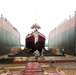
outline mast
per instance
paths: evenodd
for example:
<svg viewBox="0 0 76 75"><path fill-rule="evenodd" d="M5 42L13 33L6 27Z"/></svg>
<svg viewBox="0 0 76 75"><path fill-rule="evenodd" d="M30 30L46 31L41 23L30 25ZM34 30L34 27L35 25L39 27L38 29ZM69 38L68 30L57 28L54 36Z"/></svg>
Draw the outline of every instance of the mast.
<svg viewBox="0 0 76 75"><path fill-rule="evenodd" d="M33 29L37 30L41 28L37 23L37 11L35 11L35 22L31 27L31 29Z"/></svg>

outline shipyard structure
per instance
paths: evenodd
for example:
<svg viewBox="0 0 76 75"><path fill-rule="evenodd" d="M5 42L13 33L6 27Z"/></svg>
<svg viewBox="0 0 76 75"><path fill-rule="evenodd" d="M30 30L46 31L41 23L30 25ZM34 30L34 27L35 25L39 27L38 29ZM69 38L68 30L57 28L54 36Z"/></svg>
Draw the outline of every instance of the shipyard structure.
<svg viewBox="0 0 76 75"><path fill-rule="evenodd" d="M20 48L20 34L16 28L5 18L4 19L2 15L1 14L0 21L0 55L8 54L12 48Z"/></svg>
<svg viewBox="0 0 76 75"><path fill-rule="evenodd" d="M65 53L73 55L76 55L76 11L74 15L75 16L70 17L72 16L69 16L69 19L64 21L64 22L59 25L54 29L50 32L49 36L49 40L48 43L49 47L47 48L52 49L60 49L60 50L64 49L65 51Z"/></svg>

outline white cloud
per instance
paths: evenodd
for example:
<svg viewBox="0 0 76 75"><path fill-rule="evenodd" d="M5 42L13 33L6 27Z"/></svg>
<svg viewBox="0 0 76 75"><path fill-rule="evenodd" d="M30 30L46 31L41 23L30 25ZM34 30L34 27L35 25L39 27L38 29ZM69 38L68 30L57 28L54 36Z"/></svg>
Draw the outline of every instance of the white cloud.
<svg viewBox="0 0 76 75"><path fill-rule="evenodd" d="M38 30L41 32L45 35L47 40L48 40L48 35L50 31L64 20L65 20L65 18L69 17L69 15L73 14L76 9L76 5L75 2L76 4L75 0L0 0L0 14L3 14L4 16L5 17L18 29L21 35L21 39L23 44L25 41L24 39L27 34L31 31L30 27L31 27L34 22L35 24L35 19L37 19L36 23L37 22L41 27L41 30Z"/></svg>

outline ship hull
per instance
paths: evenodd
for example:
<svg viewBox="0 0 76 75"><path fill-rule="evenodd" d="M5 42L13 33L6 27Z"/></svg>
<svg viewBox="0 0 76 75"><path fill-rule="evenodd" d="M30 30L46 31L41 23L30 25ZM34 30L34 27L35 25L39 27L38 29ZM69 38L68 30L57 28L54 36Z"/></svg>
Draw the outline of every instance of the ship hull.
<svg viewBox="0 0 76 75"><path fill-rule="evenodd" d="M40 33L41 32L36 31L35 30L32 34L27 36L25 40L26 45L26 49L27 48L32 52L36 51L34 50L39 50L41 53L43 47L44 49L45 46L45 36Z"/></svg>
<svg viewBox="0 0 76 75"><path fill-rule="evenodd" d="M35 52L33 51L38 50L41 52L42 48L46 47L45 46L45 41L37 42L35 45L34 41L28 42L27 40L26 45L26 46L29 50L30 49L31 52Z"/></svg>

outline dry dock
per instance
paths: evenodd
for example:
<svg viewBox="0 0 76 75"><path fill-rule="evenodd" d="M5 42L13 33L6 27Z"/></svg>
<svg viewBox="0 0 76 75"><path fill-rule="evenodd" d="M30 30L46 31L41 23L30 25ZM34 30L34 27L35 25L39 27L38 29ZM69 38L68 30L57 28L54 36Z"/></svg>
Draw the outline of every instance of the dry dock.
<svg viewBox="0 0 76 75"><path fill-rule="evenodd" d="M37 59L36 61L34 56L30 57L19 57L15 58L12 64L0 64L0 74L5 70L3 69L8 68L12 74L10 75L76 75L76 57L68 55L65 55L65 57L59 56L46 56L43 58L39 57L38 60Z"/></svg>

